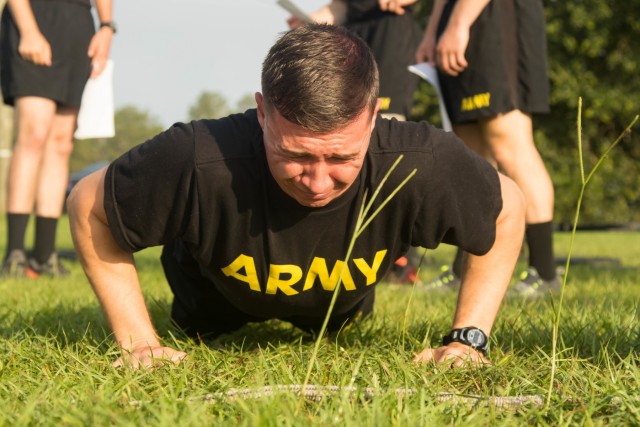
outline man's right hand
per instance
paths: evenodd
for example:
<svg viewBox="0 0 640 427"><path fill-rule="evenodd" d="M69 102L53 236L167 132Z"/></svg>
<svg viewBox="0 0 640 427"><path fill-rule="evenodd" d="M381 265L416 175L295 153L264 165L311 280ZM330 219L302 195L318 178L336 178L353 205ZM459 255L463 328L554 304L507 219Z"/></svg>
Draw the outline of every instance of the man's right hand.
<svg viewBox="0 0 640 427"><path fill-rule="evenodd" d="M126 367L136 369L143 368L151 368L163 365L169 363L178 364L186 360L188 357L187 353L169 347L159 346L147 346L135 348L130 351L123 349L123 355L113 363L113 367Z"/></svg>

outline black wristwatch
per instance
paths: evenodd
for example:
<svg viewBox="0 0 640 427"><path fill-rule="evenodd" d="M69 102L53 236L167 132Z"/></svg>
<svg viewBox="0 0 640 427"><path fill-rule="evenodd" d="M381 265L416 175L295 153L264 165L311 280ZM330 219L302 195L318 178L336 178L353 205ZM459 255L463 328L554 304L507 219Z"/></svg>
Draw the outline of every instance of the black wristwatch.
<svg viewBox="0 0 640 427"><path fill-rule="evenodd" d="M115 22L113 21L109 21L105 22L100 22L100 28L107 27L109 27L112 31L113 35L114 34L117 32L117 28Z"/></svg>
<svg viewBox="0 0 640 427"><path fill-rule="evenodd" d="M443 345L447 345L453 342L458 342L474 348L476 350L481 352L486 356L488 352L488 337L481 329L471 326L458 329L453 329L448 335L444 336L442 341Z"/></svg>

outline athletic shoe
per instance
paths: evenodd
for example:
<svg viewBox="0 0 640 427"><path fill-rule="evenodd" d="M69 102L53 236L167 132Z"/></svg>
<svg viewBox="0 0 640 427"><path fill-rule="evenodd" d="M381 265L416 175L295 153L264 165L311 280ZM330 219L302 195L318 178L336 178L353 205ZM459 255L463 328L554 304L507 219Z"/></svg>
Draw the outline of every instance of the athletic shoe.
<svg viewBox="0 0 640 427"><path fill-rule="evenodd" d="M13 249L7 256L3 262L0 272L0 277L17 278L36 278L40 275L32 269L29 265L25 251L18 249Z"/></svg>
<svg viewBox="0 0 640 427"><path fill-rule="evenodd" d="M52 277L64 277L70 274L69 270L61 263L58 257L58 254L54 252L50 256L46 263L40 263L33 258L29 258L28 262L31 269L35 271L38 275L44 275Z"/></svg>
<svg viewBox="0 0 640 427"><path fill-rule="evenodd" d="M384 280L389 283L413 285L415 283L420 286L421 283L417 274L417 270L415 266L413 266L407 257L403 256L396 261Z"/></svg>
<svg viewBox="0 0 640 427"><path fill-rule="evenodd" d="M430 281L425 283L424 287L435 290L458 290L460 286L461 282L460 277L455 274L450 266L445 265L440 268L441 273L435 278Z"/></svg>
<svg viewBox="0 0 640 427"><path fill-rule="evenodd" d="M561 283L557 275L551 280L546 280L542 279L537 271L534 267L530 267L520 275L520 280L510 289L509 293L526 297L539 297L550 293L554 293L560 290L561 286Z"/></svg>

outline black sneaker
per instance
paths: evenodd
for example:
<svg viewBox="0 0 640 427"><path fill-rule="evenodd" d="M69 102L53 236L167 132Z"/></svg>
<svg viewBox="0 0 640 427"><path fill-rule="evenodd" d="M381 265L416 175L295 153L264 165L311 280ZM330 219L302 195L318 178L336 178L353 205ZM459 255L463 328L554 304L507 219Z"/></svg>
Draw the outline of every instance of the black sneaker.
<svg viewBox="0 0 640 427"><path fill-rule="evenodd" d="M0 277L15 278L36 278L40 275L30 267L25 250L13 249L7 256L3 262L0 272Z"/></svg>
<svg viewBox="0 0 640 427"><path fill-rule="evenodd" d="M450 266L446 265L441 267L441 273L435 278L425 283L424 287L435 290L458 290L460 286L461 282L460 277L455 274Z"/></svg>
<svg viewBox="0 0 640 427"><path fill-rule="evenodd" d="M534 267L530 267L520 275L520 280L510 289L509 293L515 295L527 297L539 297L550 293L554 293L559 291L561 287L561 283L557 275L551 280L546 280L542 279L537 271Z"/></svg>
<svg viewBox="0 0 640 427"><path fill-rule="evenodd" d="M384 280L389 283L400 284L407 284L412 285L415 283L420 286L421 284L420 280L417 274L417 269L411 262L408 257L404 256L396 260L396 261Z"/></svg>
<svg viewBox="0 0 640 427"><path fill-rule="evenodd" d="M35 271L38 275L44 275L52 277L64 277L70 274L69 270L61 263L58 257L58 254L54 252L50 256L46 263L40 263L33 258L29 258L28 262L31 269Z"/></svg>

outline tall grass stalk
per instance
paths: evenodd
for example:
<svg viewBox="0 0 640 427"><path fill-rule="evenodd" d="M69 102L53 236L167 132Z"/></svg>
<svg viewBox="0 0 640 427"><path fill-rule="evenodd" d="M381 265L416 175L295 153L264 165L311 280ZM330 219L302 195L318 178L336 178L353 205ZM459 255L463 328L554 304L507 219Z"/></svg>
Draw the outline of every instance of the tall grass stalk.
<svg viewBox="0 0 640 427"><path fill-rule="evenodd" d="M632 121L627 127L605 151L599 159L586 177L585 176L584 164L582 146L582 123L581 119L582 107L582 97L578 98L577 133L581 186L576 207L569 247L561 289L555 315L552 337L551 372L544 410L547 411L549 407L554 383L557 366L557 346L560 320L561 316L563 300L570 267L575 237L580 214L581 207L586 188L589 182L597 170L615 147L637 122L640 116L636 115Z"/></svg>
<svg viewBox="0 0 640 427"><path fill-rule="evenodd" d="M395 196L398 192L416 173L417 169L413 170L390 194L368 218L367 216L386 181L402 159L404 155L400 155L387 172L377 187L368 203L367 200L367 193L365 192L355 228L351 238L342 268L328 308L323 323L316 339L312 354L309 361L308 366L298 404L298 411L301 406L304 396L304 390L307 386L315 363L320 346L326 332L329 320L338 297L342 283L342 279L344 272L347 267L356 240L360 235L377 215Z"/></svg>

